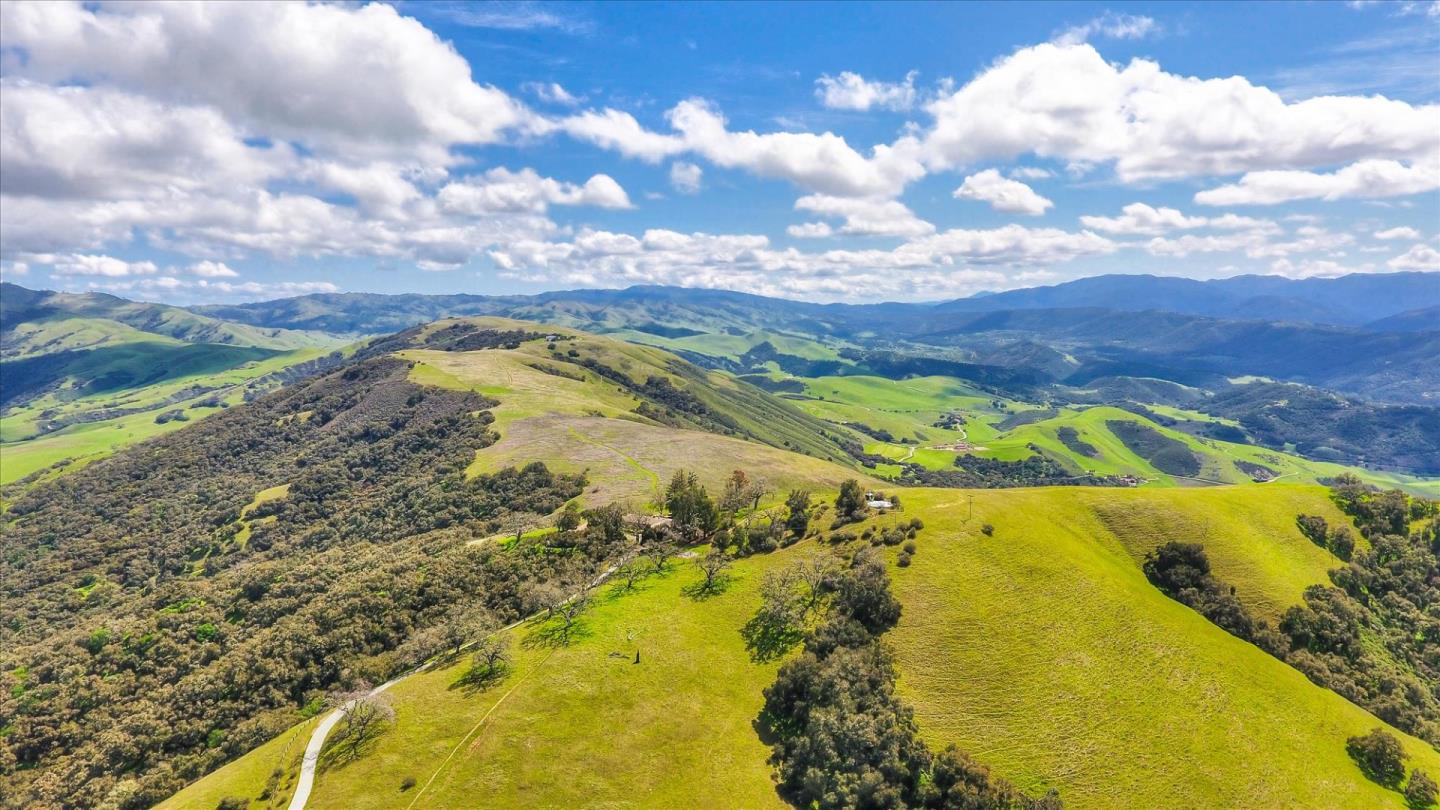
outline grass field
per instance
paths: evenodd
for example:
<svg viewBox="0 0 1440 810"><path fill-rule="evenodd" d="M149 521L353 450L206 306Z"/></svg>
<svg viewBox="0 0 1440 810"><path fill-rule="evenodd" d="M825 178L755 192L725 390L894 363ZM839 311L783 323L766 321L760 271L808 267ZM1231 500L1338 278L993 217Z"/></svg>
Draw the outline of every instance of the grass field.
<svg viewBox="0 0 1440 810"><path fill-rule="evenodd" d="M833 453L833 447L818 441L817 431L826 426L798 410L718 373L705 374L704 385L692 385L673 373L672 357L658 350L589 335L559 344L640 380L662 374L700 395L713 410L725 414L769 445L711 433L659 425L634 413L641 400L612 382L580 367L551 358L543 342L528 342L519 349L464 352L410 350L400 355L415 362L411 380L441 387L474 390L500 402L492 411L500 441L478 452L470 471L473 475L539 459L561 472L585 472L590 483L584 498L587 503L629 501L640 507L651 502L678 468L697 468L705 484L717 490L731 470L742 469L765 480L780 498L789 487L832 488L857 472L819 455ZM556 366L579 380L538 370L537 365ZM811 457L785 451L786 446L812 451ZM515 323L486 318L482 323L509 326Z"/></svg>
<svg viewBox="0 0 1440 810"><path fill-rule="evenodd" d="M1267 616L1298 600L1305 585L1323 580L1327 560L1292 525L1296 510L1336 516L1318 487L1276 485L1195 490L906 490L906 514L926 521L912 567L891 571L905 610L900 626L885 637L897 652L902 696L914 706L923 736L936 747L955 741L1001 775L1031 790L1058 788L1068 807L1400 808L1401 798L1367 781L1344 753L1344 739L1380 724L1374 718L1159 593L1143 579L1138 559L1162 538L1205 541L1218 576L1235 585L1242 600ZM764 571L818 550L809 542L737 563L733 585L721 596L697 602L682 591L699 576L685 564L625 595L611 589L591 610L575 643L560 649L525 644L532 627L516 630L516 669L503 683L478 693L466 692L459 667L424 673L392 688L398 722L359 762L321 772L311 807L779 807L764 761L768 753L751 726L775 667L750 662L737 632L757 604L756 588ZM190 788L181 796L257 795L270 766L245 764L253 754ZM1440 754L1401 734L1414 765L1440 773ZM978 531L987 522L996 527L992 538ZM406 776L418 787L401 791Z"/></svg>
<svg viewBox="0 0 1440 810"><path fill-rule="evenodd" d="M1379 725L1371 716L1246 643L1238 641L1149 586L1136 564L1135 549L1150 538L1120 538L1093 507L1103 497L1113 511L1141 504L1211 525L1208 537L1218 538L1257 512L1265 523L1296 506L1322 510L1324 497L1299 493L1283 509L1266 503L1270 490L1216 490L1228 504L1191 499L1207 491L1062 493L1051 490L976 493L973 521L959 492L906 493L910 510L925 513L929 528L911 567L894 574L906 612L893 636L899 662L902 694L913 704L923 735L937 744L955 742L1027 789L1058 788L1069 807L1402 807L1400 796L1366 781L1344 752L1344 739ZM1252 570L1251 588L1237 581L1241 592L1278 588L1275 566L1249 557L1278 552L1243 542L1207 543L1221 577ZM1408 753L1427 771L1440 765L1440 755L1417 740L1406 739ZM979 533L981 521L995 525L993 538Z"/></svg>
<svg viewBox="0 0 1440 810"><path fill-rule="evenodd" d="M1248 482L1253 479L1236 462L1261 465L1274 471L1277 481L1311 482L1349 471L1380 487L1401 487L1417 494L1440 498L1440 480L1316 461L1256 446L1201 438L1155 424L1142 416L1110 406L1058 408L1054 414L1019 425L1017 415L1045 413L1035 405L993 396L949 377L926 377L895 381L872 376L805 378L806 394L794 402L811 415L839 424L856 423L891 432L897 442L883 442L857 432L867 452L936 469L951 468L958 451L949 448L961 442L969 444L968 452L991 458L1018 460L1034 455L1033 445L1078 473L1089 471L1103 475L1134 475L1150 486L1185 486ZM1200 460L1200 471L1185 479L1162 471L1127 447L1105 423L1114 420L1144 424L1186 445ZM1151 406L1154 411L1173 418L1232 423L1195 412L1162 406ZM1098 455L1086 456L1069 447L1058 434L1065 427L1075 431L1078 439L1095 447ZM942 416L955 411L964 416L963 431L934 427Z"/></svg>
<svg viewBox="0 0 1440 810"><path fill-rule="evenodd" d="M70 399L51 393L23 406L5 411L0 421L0 485L8 484L61 461L72 460L72 469L105 456L122 447L180 428L221 409L214 407L191 407L214 396L232 406L242 401L241 385L245 382L325 354L328 348L306 348L257 359L245 359L248 355L235 355L235 347L222 346L214 348L237 360L234 364L219 363L218 369L202 364L201 371L188 366L173 369L162 379L135 388L102 392ZM54 432L37 435L37 424L46 410L52 412L50 418L72 417L109 409L142 411L105 419L78 423ZM190 419L156 424L155 419L160 412L179 409ZM195 385L213 390L176 399ZM187 351L204 347L182 344Z"/></svg>

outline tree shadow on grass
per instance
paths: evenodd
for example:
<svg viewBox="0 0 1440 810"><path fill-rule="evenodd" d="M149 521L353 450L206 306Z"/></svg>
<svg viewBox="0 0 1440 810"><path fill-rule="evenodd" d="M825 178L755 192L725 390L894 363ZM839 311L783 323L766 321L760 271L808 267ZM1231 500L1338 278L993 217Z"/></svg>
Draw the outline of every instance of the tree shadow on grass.
<svg viewBox="0 0 1440 810"><path fill-rule="evenodd" d="M466 669L447 689L451 690L459 689L471 696L484 692L504 681L512 668L508 665L500 665L493 669L482 666L472 666Z"/></svg>
<svg viewBox="0 0 1440 810"><path fill-rule="evenodd" d="M613 581L611 587L605 590L601 596L600 601L611 603L630 595L642 593L649 590L650 585L648 581L649 576L635 581L633 585L622 580L617 582Z"/></svg>
<svg viewBox="0 0 1440 810"><path fill-rule="evenodd" d="M801 630L788 624L774 620L762 613L758 613L742 627L740 632L753 663L764 663L774 661L784 656L803 640L804 634Z"/></svg>
<svg viewBox="0 0 1440 810"><path fill-rule="evenodd" d="M317 772L326 772L332 770L341 770L362 759L372 751L378 740L390 727L391 723L378 723L366 729L360 739L355 739L353 734L346 734L335 730L327 740L317 761ZM343 724L336 729L343 728Z"/></svg>
<svg viewBox="0 0 1440 810"><path fill-rule="evenodd" d="M555 649L568 646L576 641L590 637L594 633L583 620L577 620L567 627L562 620L550 620L535 629L524 638L520 645L527 649Z"/></svg>
<svg viewBox="0 0 1440 810"><path fill-rule="evenodd" d="M707 582L703 579L681 589L682 594L695 601L703 601L725 593L736 580L732 575L722 574Z"/></svg>

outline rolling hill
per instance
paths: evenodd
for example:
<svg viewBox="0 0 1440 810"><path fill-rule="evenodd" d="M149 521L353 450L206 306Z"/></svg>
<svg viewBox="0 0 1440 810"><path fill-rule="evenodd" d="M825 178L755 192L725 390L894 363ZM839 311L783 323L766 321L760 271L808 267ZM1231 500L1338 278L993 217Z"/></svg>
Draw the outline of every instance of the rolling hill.
<svg viewBox="0 0 1440 810"><path fill-rule="evenodd" d="M653 347L560 327L492 317L443 320L359 344L334 367L21 492L0 535L4 614L0 619L0 706L15 795L30 803L142 805L280 807L289 804L309 730L335 688L410 672L440 635L465 639L505 624L515 655L510 675L489 686L468 681L466 664L439 663L389 687L397 715L354 761L330 748L307 807L673 805L779 806L756 716L781 660L753 661L742 631L756 610L766 573L914 517L923 523L913 560L886 552L903 619L887 637L921 736L936 750L952 742L1031 794L1056 788L1068 806L1401 806L1399 795L1368 781L1345 753L1345 739L1383 723L1158 591L1141 569L1148 552L1169 541L1202 543L1217 575L1253 615L1275 624L1337 561L1299 532L1299 513L1347 523L1321 488L1287 483L1322 472L1293 457L1263 458L1288 477L1276 483L1212 486L1250 478L1234 461L1270 451L1193 435L1135 412L1106 407L1049 407L1013 400L951 377L787 377L802 387L777 394ZM608 504L632 516L663 510L668 480L683 470L717 494L738 469L749 473L763 522L797 488L828 502L847 478L903 498L905 510L827 532L824 514L800 543L738 559L719 594L697 592L695 566L672 558L666 574L604 585L561 643L553 621L531 618L538 594L578 588L613 569L617 541L552 528L567 503L603 528ZM1019 459L1037 453L1063 464L1150 473L1144 486L965 490L887 485L879 476L953 467L959 458ZM757 342L715 337L708 349L741 357L765 343L817 362L847 361L840 351L772 334ZM1154 454L1177 444L1193 455L1200 474L1166 472ZM1440 772L1434 748L1400 734L1413 765ZM102 728L124 726L137 745L117 748ZM1154 417L1205 423L1206 416L1170 407ZM559 758L587 777L556 779ZM898 463L860 466L880 450ZM104 698L87 711L83 688ZM699 335L662 338L698 347Z"/></svg>
<svg viewBox="0 0 1440 810"><path fill-rule="evenodd" d="M926 521L912 566L891 572L905 611L892 637L904 696L914 705L922 734L935 744L955 742L1027 790L1057 788L1067 807L1402 807L1402 799L1365 780L1344 754L1343 739L1374 727L1374 718L1159 594L1140 574L1139 559L1165 536L1205 539L1214 559L1246 600L1268 614L1294 602L1305 585L1323 580L1327 557L1295 532L1290 512L1299 508L1336 516L1319 489L1303 487L1193 491L994 490L971 494L942 490L906 490L906 511ZM739 631L760 602L757 590L766 573L823 550L810 541L738 563L733 586L720 596L697 601L684 592L696 575L682 566L631 591L616 585L598 600L578 641L558 649L524 643L543 627L537 622L515 628L517 663L507 680L479 692L463 688L464 663L421 673L390 688L397 720L362 761L322 768L308 807L713 806L780 807L764 761L767 749L751 727L776 664L751 661ZM162 807L207 807L225 797L259 797L274 769L282 773L272 800L251 807L283 806L304 739L303 725L180 792ZM1440 755L1411 739L1406 747L1421 768L1440 767ZM558 778L552 763L562 759L577 777ZM1138 512L1164 521L1118 519Z"/></svg>
<svg viewBox="0 0 1440 810"><path fill-rule="evenodd" d="M119 447L165 432L240 402L250 395L319 366L339 342L329 335L224 322L172 306L134 302L99 293L75 294L32 291L6 282L0 289L0 460L0 484L9 484L49 469L48 475L92 461Z"/></svg>

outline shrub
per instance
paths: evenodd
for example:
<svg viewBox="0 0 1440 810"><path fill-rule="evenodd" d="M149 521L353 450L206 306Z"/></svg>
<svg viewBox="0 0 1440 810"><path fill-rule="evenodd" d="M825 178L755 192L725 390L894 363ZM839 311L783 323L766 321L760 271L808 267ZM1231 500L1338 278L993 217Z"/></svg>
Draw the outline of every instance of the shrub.
<svg viewBox="0 0 1440 810"><path fill-rule="evenodd" d="M917 547L914 542L906 542L903 547L903 551L907 554L913 555L916 551Z"/></svg>
<svg viewBox="0 0 1440 810"><path fill-rule="evenodd" d="M222 798L216 806L216 810L247 810L250 803L247 798L230 796Z"/></svg>
<svg viewBox="0 0 1440 810"><path fill-rule="evenodd" d="M1432 779L1420 769L1415 769L1411 774L1409 781L1404 793L1407 803L1413 808L1424 808L1434 806L1439 790Z"/></svg>
<svg viewBox="0 0 1440 810"><path fill-rule="evenodd" d="M983 524L981 530L984 535L989 536L993 536L994 533L994 529L993 525L987 523Z"/></svg>
<svg viewBox="0 0 1440 810"><path fill-rule="evenodd" d="M903 552L897 556L897 565L900 567L909 567L911 563L911 555Z"/></svg>
<svg viewBox="0 0 1440 810"><path fill-rule="evenodd" d="M924 523L920 518L917 517L910 519L909 524L910 528L917 530L917 531L924 528Z"/></svg>
<svg viewBox="0 0 1440 810"><path fill-rule="evenodd" d="M1367 777L1382 785L1397 789L1405 776L1404 760L1407 756L1396 738L1382 729L1377 727L1367 734L1349 738L1346 743L1346 750Z"/></svg>
<svg viewBox="0 0 1440 810"><path fill-rule="evenodd" d="M416 783L416 779L412 776L407 776L401 781L400 790L403 792L407 791L415 787Z"/></svg>

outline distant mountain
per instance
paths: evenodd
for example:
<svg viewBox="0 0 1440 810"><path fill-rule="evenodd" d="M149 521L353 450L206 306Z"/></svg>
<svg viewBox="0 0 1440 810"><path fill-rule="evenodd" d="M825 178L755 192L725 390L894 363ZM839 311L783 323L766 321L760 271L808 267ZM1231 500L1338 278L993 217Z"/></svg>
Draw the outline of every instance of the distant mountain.
<svg viewBox="0 0 1440 810"><path fill-rule="evenodd" d="M179 307L131 301L103 293L78 294L32 290L10 283L0 283L0 347L7 358L133 342L147 339L198 344L215 344L283 350L334 344L335 340L328 335L302 332L283 328L228 322Z"/></svg>
<svg viewBox="0 0 1440 810"><path fill-rule="evenodd" d="M976 362L1042 371L1047 377L1063 378L1073 355L1084 374L1152 376L1195 385L1226 377L1257 374L1335 388L1373 400L1429 403L1440 396L1440 375L1431 359L1440 351L1440 334L1415 307L1440 307L1440 274L1398 273L1297 281L1280 278L1250 276L1214 281L1135 275L1101 276L1054 286L998 293L937 304L818 304L718 290L641 286L620 290L573 290L529 296L329 294L231 306L194 308L205 315L258 326L360 334L393 331L447 316L500 315L597 331L635 330L669 338L701 333L734 334L760 330L871 345L894 342L961 348ZM1037 341L1064 352L1035 352Z"/></svg>
<svg viewBox="0 0 1440 810"><path fill-rule="evenodd" d="M1383 332L1414 332L1431 331L1440 329L1440 306L1432 306L1423 308L1411 310L1367 323L1365 327L1368 331Z"/></svg>
<svg viewBox="0 0 1440 810"><path fill-rule="evenodd" d="M1207 281L1147 275L1103 275L1052 286L1016 290L948 302L937 307L942 312L971 312L1005 310L1093 307L1127 311L1157 310L1240 320L1290 321L1357 326L1422 307L1440 307L1440 273L1354 274L1338 278L1293 280L1280 277L1250 275Z"/></svg>

